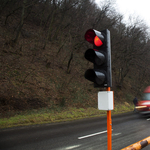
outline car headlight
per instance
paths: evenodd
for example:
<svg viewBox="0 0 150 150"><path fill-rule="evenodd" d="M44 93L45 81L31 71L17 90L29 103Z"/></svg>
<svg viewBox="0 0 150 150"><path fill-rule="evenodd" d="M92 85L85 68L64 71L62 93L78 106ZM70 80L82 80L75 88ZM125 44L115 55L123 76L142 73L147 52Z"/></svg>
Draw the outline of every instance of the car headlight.
<svg viewBox="0 0 150 150"><path fill-rule="evenodd" d="M146 108L148 106L137 106L134 108L138 109L142 108Z"/></svg>

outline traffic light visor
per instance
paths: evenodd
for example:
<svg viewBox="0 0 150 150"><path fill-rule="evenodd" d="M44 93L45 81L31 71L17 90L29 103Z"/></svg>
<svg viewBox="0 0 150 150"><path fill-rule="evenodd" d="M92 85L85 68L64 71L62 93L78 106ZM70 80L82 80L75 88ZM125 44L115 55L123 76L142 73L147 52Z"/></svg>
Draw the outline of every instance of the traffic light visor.
<svg viewBox="0 0 150 150"><path fill-rule="evenodd" d="M90 30L87 30L85 34L85 38L89 43L94 44L94 39L96 35L93 29L88 29Z"/></svg>

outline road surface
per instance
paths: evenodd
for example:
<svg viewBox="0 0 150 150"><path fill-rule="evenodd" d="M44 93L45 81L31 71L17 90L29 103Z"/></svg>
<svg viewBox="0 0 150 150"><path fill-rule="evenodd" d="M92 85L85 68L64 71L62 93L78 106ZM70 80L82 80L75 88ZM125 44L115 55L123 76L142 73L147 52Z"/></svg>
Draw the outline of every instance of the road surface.
<svg viewBox="0 0 150 150"><path fill-rule="evenodd" d="M50 124L30 126L26 127L20 127L8 129L0 129L0 150L107 150L107 121L106 117L101 117L76 121L61 123ZM122 115L118 115L112 116L112 150L119 150L123 148L141 140L149 136L150 136L150 119L146 118L141 118L136 114L132 113L127 113ZM144 150L150 150L150 145L144 148Z"/></svg>

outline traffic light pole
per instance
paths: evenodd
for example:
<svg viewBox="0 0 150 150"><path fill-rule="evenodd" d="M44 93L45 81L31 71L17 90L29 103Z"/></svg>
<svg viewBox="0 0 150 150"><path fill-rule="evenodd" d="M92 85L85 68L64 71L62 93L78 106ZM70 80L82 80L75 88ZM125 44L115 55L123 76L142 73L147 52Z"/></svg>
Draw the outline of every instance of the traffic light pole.
<svg viewBox="0 0 150 150"><path fill-rule="evenodd" d="M112 150L112 125L111 114L111 110L108 110L107 113L107 144L108 150ZM107 87L106 91L110 91L110 87Z"/></svg>
<svg viewBox="0 0 150 150"><path fill-rule="evenodd" d="M85 40L92 44L93 46L94 47L89 49L85 52L84 56L87 60L93 63L94 68L86 70L84 77L88 80L92 82L94 82L94 87L107 87L106 91L102 91L98 92L98 109L101 110L107 110L107 136L108 150L112 150L112 129L111 112L114 108L113 107L113 91L110 91L110 87L112 87L111 65L111 44L110 31L107 29L100 31L98 31L94 29L88 29L85 34Z"/></svg>

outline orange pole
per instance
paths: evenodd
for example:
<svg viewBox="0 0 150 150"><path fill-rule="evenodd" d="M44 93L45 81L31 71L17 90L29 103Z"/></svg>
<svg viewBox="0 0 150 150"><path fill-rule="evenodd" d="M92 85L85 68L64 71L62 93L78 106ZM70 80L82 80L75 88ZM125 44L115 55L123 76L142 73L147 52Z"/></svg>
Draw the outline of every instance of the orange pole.
<svg viewBox="0 0 150 150"><path fill-rule="evenodd" d="M112 125L111 114L111 110L108 110L107 113L107 144L108 150L112 150ZM110 87L109 87L105 90L110 91Z"/></svg>

